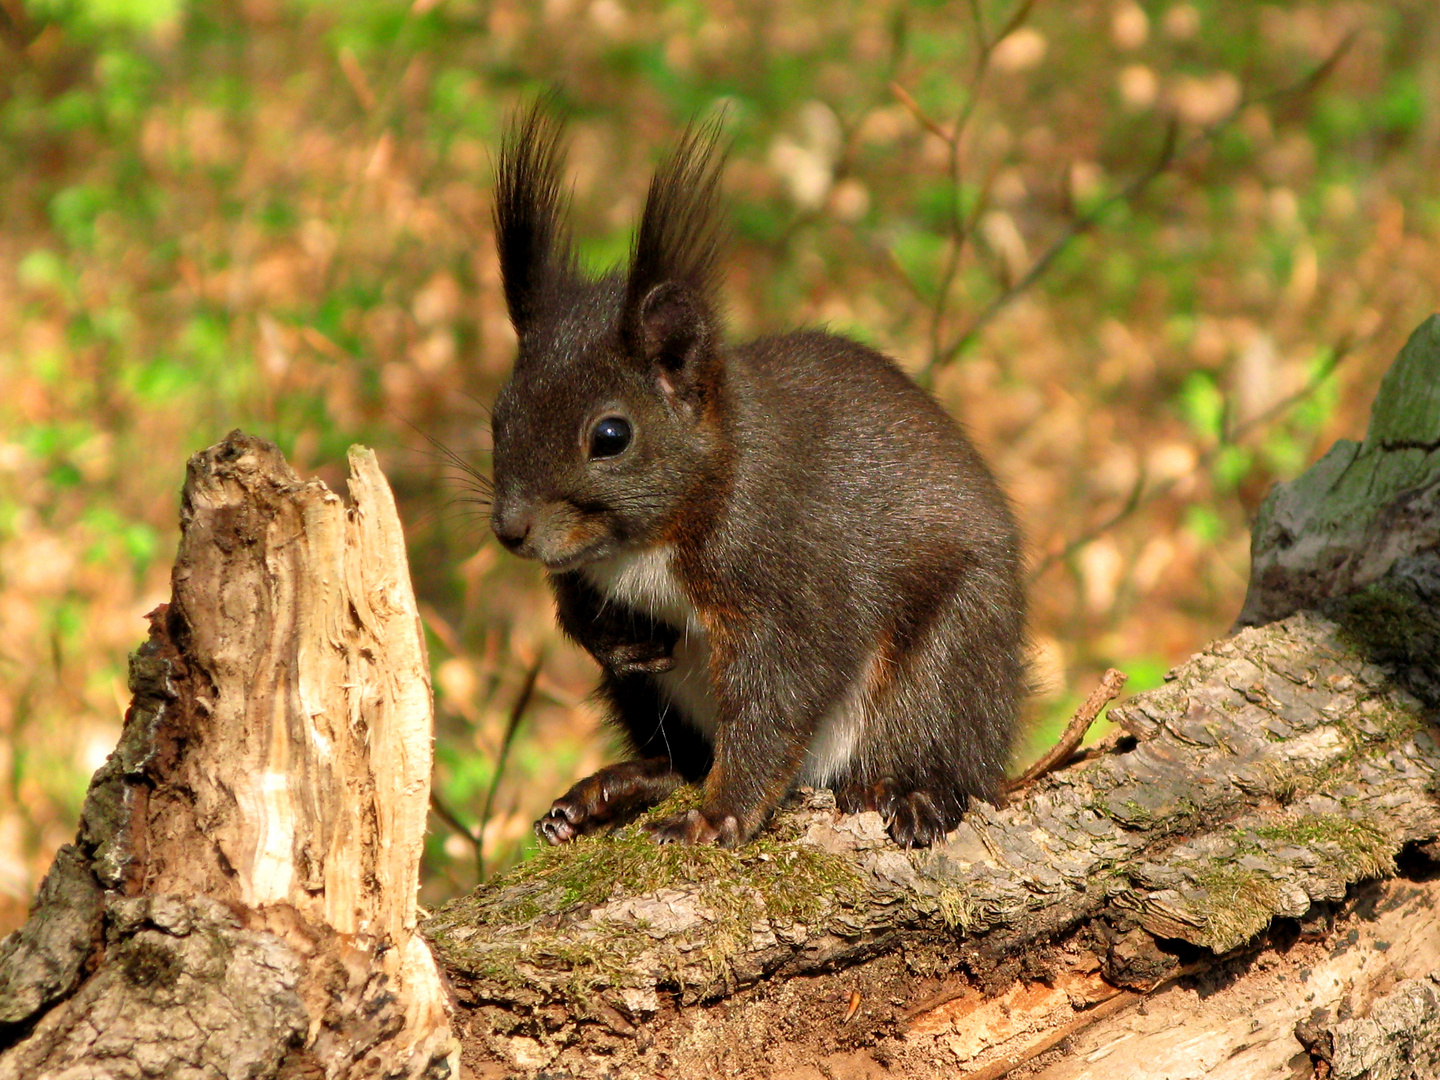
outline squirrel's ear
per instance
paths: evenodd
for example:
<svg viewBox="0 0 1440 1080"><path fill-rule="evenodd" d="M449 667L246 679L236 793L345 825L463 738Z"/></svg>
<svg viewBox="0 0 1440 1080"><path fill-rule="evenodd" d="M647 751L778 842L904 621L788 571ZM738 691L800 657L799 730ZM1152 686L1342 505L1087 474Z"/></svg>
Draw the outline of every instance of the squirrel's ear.
<svg viewBox="0 0 1440 1080"><path fill-rule="evenodd" d="M622 318L622 331L632 348L649 362L658 363L672 382L712 350L717 332L714 295L720 233L716 208L722 156L717 150L719 122L690 128L657 171L651 183L633 251Z"/></svg>
<svg viewBox="0 0 1440 1080"><path fill-rule="evenodd" d="M527 114L512 120L503 138L495 173L494 221L503 287L509 314L517 332L523 338L541 318L557 284L576 271L568 232L563 221L566 200L562 192L563 150L561 145L562 125L547 112L543 99L533 104Z"/></svg>

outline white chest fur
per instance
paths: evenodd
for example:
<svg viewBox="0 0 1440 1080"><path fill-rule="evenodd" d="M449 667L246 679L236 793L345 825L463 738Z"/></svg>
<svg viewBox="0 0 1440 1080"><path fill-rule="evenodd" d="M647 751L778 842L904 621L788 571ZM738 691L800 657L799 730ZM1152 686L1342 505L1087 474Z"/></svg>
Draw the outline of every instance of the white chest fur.
<svg viewBox="0 0 1440 1080"><path fill-rule="evenodd" d="M664 695L690 724L699 729L713 742L719 717L709 668L710 652L708 637L692 603L682 589L672 567L672 550L666 546L637 552L624 553L585 567L584 574L606 599L663 620L681 631L674 650L675 667L654 677ZM860 676L821 720L800 771L799 781L821 787L841 775L859 750L868 706L864 689L870 682L870 665L866 665Z"/></svg>
<svg viewBox="0 0 1440 1080"><path fill-rule="evenodd" d="M672 568L673 551L668 545L634 552L625 552L586 566L583 572L593 586L609 600L650 615L680 628L698 624L695 609L683 592Z"/></svg>
<svg viewBox="0 0 1440 1080"><path fill-rule="evenodd" d="M624 553L585 567L584 574L607 600L640 611L676 627L681 633L674 650L675 667L654 677L672 706L679 709L684 718L713 741L717 715L709 668L710 651L707 636L694 607L682 589L672 567L673 551L667 546L629 553Z"/></svg>

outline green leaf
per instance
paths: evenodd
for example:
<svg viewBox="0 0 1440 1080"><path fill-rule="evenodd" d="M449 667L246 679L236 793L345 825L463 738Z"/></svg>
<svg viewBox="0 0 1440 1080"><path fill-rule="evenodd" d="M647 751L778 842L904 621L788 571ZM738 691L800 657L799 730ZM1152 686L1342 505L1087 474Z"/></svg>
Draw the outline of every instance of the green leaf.
<svg viewBox="0 0 1440 1080"><path fill-rule="evenodd" d="M1225 400L1212 376L1203 372L1194 372L1185 379L1178 396L1178 405L1185 421L1196 434L1218 441L1222 438L1225 415Z"/></svg>
<svg viewBox="0 0 1440 1080"><path fill-rule="evenodd" d="M1187 531L1203 544L1210 545L1216 543L1225 533L1224 523L1217 512L1211 506L1193 505L1186 509L1184 524Z"/></svg>

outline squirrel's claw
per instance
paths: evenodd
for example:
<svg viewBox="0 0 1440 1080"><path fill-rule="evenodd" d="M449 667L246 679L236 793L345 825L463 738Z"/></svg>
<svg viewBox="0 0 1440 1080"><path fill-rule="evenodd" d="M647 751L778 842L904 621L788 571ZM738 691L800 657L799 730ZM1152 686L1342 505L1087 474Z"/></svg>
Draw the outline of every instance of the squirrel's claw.
<svg viewBox="0 0 1440 1080"><path fill-rule="evenodd" d="M888 833L895 843L907 849L928 847L943 840L948 830L944 813L935 798L925 790L904 790L893 777L884 777L869 786L851 782L836 789L837 806L844 813L856 813L869 810L876 811L881 815Z"/></svg>
<svg viewBox="0 0 1440 1080"><path fill-rule="evenodd" d="M556 806L535 822L534 827L537 836L551 846L567 842L579 835L574 825L568 818L567 812L570 808Z"/></svg>
<svg viewBox="0 0 1440 1080"><path fill-rule="evenodd" d="M878 807L890 836L900 846L907 849L929 847L945 838L946 830L942 813L930 795L924 791L917 790L900 794L888 793Z"/></svg>
<svg viewBox="0 0 1440 1080"><path fill-rule="evenodd" d="M645 828L653 834L659 843L683 842L693 844L709 844L730 848L738 847L744 837L738 820L733 814L707 814L704 810L697 809L647 824Z"/></svg>

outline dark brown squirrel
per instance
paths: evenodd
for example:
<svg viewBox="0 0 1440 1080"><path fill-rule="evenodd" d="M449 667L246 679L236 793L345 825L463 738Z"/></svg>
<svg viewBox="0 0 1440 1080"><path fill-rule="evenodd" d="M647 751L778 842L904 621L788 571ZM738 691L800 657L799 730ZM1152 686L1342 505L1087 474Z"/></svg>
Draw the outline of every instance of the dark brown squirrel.
<svg viewBox="0 0 1440 1080"><path fill-rule="evenodd" d="M1024 604L1018 533L1005 497L977 452L950 416L886 357L855 342L823 332L799 331L733 345L723 342L716 294L719 243L717 126L690 127L651 181L628 269L593 279L579 270L565 222L560 124L538 104L510 124L497 166L495 221L505 297L520 342L515 367L493 406L493 531L507 548L546 565L562 629L601 663L601 695L635 755L572 786L535 825L551 845L629 820L686 782L704 784L701 807L651 826L658 839L734 846L751 838L798 783L832 788L841 811L878 810L898 844L929 846L957 824L970 796L992 798L1008 762L1022 689Z"/></svg>

